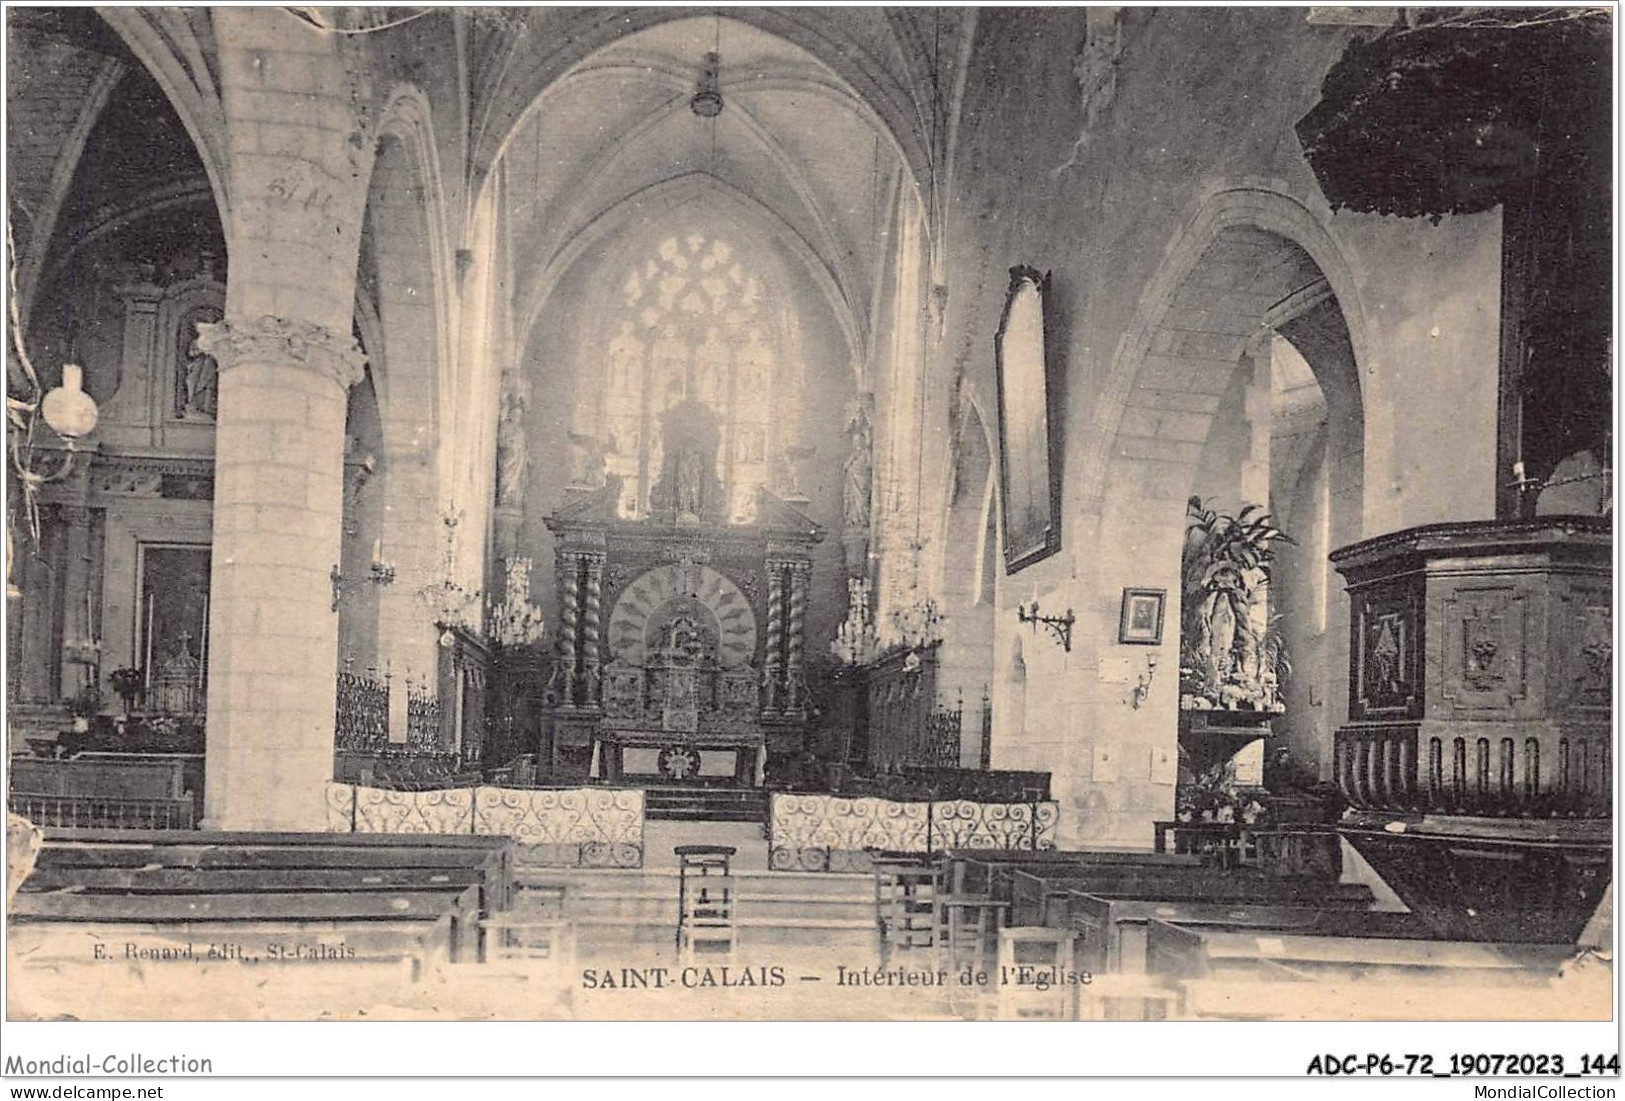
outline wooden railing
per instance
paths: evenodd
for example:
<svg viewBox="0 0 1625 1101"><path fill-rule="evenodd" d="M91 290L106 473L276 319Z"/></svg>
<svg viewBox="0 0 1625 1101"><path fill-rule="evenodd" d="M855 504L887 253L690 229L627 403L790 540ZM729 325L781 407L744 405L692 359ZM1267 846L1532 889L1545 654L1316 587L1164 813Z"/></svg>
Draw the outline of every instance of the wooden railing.
<svg viewBox="0 0 1625 1101"><path fill-rule="evenodd" d="M1502 817L1608 817L1611 803L1610 741L1606 730L1594 735L1540 731L1511 736L1501 730L1489 730L1483 735L1424 735L1418 726L1345 727L1335 735L1335 778L1345 798L1357 809Z"/></svg>

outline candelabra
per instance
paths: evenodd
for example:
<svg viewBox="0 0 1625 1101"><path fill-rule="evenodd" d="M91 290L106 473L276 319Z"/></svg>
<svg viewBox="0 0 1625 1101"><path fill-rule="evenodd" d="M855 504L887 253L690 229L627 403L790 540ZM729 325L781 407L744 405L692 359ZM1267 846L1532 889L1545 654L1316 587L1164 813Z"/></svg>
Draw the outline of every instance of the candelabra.
<svg viewBox="0 0 1625 1101"><path fill-rule="evenodd" d="M831 645L832 653L846 665L862 665L873 661L879 648L879 643L870 610L870 584L866 578L854 578L848 580L849 598L848 613Z"/></svg>
<svg viewBox="0 0 1625 1101"><path fill-rule="evenodd" d="M506 563L503 603L492 611L492 635L501 646L510 647L529 645L541 640L546 629L541 609L530 602L530 572L533 565L528 557L514 557Z"/></svg>
<svg viewBox="0 0 1625 1101"><path fill-rule="evenodd" d="M944 618L933 597L928 596L923 600L915 600L892 609L889 614L891 639L895 645L911 649L919 649L940 641L942 637L941 626Z"/></svg>
<svg viewBox="0 0 1625 1101"><path fill-rule="evenodd" d="M459 510L449 509L442 514L445 543L440 578L421 587L416 595L434 624L441 629L440 644L449 647L455 640L453 628L458 627L477 632L481 626L472 610L481 601L483 594L480 590L469 590L455 580L456 554L456 530L462 515Z"/></svg>
<svg viewBox="0 0 1625 1101"><path fill-rule="evenodd" d="M1075 618L1072 608L1068 608L1063 616L1046 616L1041 614L1038 602L1034 600L1030 605L1018 605L1018 618L1020 622L1032 625L1035 634L1038 625L1044 625L1062 646L1066 652L1070 652L1071 636Z"/></svg>

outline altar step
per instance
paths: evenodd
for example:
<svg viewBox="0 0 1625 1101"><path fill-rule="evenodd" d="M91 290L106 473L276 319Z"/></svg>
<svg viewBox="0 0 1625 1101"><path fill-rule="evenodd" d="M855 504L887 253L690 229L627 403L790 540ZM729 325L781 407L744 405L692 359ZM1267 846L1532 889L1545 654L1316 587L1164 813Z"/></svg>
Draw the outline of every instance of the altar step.
<svg viewBox="0 0 1625 1101"><path fill-rule="evenodd" d="M759 789L745 788L673 787L648 787L645 792L645 814L647 819L678 821L766 822L768 805L767 793Z"/></svg>
<svg viewBox="0 0 1625 1101"><path fill-rule="evenodd" d="M756 947L820 945L868 949L876 943L877 932L874 879L866 875L735 870L735 918L741 941ZM558 877L568 882L570 919L582 946L667 943L675 934L678 911L678 876L675 869L571 871ZM522 909L525 904L522 892L514 907Z"/></svg>

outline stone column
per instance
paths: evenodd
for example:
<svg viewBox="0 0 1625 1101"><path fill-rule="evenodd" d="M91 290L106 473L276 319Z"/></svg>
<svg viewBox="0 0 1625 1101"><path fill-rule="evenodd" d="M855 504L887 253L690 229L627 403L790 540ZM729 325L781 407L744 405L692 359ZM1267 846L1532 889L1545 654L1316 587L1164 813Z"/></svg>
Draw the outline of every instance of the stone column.
<svg viewBox="0 0 1625 1101"><path fill-rule="evenodd" d="M229 316L218 324L200 327L200 347L219 364L219 414L217 424L210 625L211 649L207 719L206 824L216 829L318 830L324 828L324 786L332 775L337 627L331 572L340 558L343 448L347 388L360 379L364 359L350 336L307 321L270 317Z"/></svg>
<svg viewBox="0 0 1625 1101"><path fill-rule="evenodd" d="M391 672L393 681L391 739L404 742L406 736L404 690L408 677L434 677L439 663L438 630L419 593L439 581L444 549L444 527L437 515L432 450L410 439L397 446L385 446L382 471L384 504L380 537L382 557L396 571L394 583L378 588L378 650L380 663Z"/></svg>

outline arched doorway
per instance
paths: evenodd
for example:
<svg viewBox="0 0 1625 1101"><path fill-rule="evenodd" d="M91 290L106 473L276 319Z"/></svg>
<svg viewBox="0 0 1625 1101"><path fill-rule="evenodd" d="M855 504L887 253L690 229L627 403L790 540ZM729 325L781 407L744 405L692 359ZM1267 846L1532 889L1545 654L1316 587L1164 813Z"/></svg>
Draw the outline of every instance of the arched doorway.
<svg viewBox="0 0 1625 1101"><path fill-rule="evenodd" d="M1247 779L1262 782L1260 760L1280 746L1307 775L1324 774L1331 761L1331 734L1346 716L1347 610L1331 597L1325 572L1325 550L1360 538L1364 512L1364 419L1357 364L1363 333L1352 285L1328 234L1303 207L1282 196L1251 190L1222 193L1207 205L1177 242L1144 299L1137 324L1121 347L1107 386L1118 422L1085 466L1099 520L1097 629L1105 639L1119 639L1119 593L1130 587L1166 590L1165 634L1154 652L1125 644L1112 653L1128 664L1126 684L1142 677L1146 691L1124 697L1133 706L1122 710L1103 671L1097 752L1111 741L1120 761L1149 751L1155 763L1193 712L1284 711L1250 722L1273 733L1252 752ZM1236 631L1274 632L1291 665L1280 663L1278 691L1261 694L1237 675L1202 689L1174 670L1192 665L1188 645L1181 654L1180 629L1188 587L1182 575L1193 495L1222 518L1269 513L1294 543L1279 542L1270 585L1251 585ZM1148 819L1171 816L1174 776L1153 766L1149 775L1074 782L1073 798L1100 808L1085 834L1140 842Z"/></svg>

